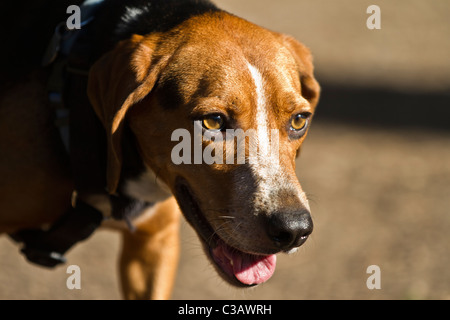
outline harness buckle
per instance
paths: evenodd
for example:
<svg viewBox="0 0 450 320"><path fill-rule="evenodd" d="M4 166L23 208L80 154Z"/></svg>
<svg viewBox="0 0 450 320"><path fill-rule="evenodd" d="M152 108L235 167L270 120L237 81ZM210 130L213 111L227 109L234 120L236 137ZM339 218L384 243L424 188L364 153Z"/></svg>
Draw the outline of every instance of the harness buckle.
<svg viewBox="0 0 450 320"><path fill-rule="evenodd" d="M31 262L45 267L52 268L60 264L66 263L66 258L61 254L57 252L34 248L26 247L20 250L26 256L27 260Z"/></svg>
<svg viewBox="0 0 450 320"><path fill-rule="evenodd" d="M46 267L52 268L58 265L66 262L65 253L77 243L86 239L98 228L103 220L103 214L93 207L79 200L78 200L75 207L70 208L49 230L34 229L22 230L10 235L13 240L23 244L21 251L25 256L28 261Z"/></svg>

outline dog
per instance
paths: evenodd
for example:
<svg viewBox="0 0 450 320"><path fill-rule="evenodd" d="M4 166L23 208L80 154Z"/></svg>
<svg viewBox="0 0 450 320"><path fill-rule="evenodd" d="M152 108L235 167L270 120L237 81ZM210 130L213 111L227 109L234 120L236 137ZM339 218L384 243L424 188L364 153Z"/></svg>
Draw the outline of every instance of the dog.
<svg viewBox="0 0 450 320"><path fill-rule="evenodd" d="M102 0L94 4L94 13L82 18L80 29L63 36L58 28L50 42L49 28L30 39L37 45L28 49L43 56L45 67L39 67L34 58L21 60L20 71L9 62L5 64L0 102L0 211L0 230L25 246L22 250L30 261L50 267L64 261L62 255L74 244L88 237L99 225L119 229L123 236L123 245L120 257L120 278L124 299L170 299L178 262L180 217L184 217L196 232L212 265L226 282L236 287L251 287L267 281L275 271L277 253L292 253L307 240L313 229L308 200L295 174L295 161L310 126L320 93L320 87L314 76L311 51L292 37L265 29L220 9L208 0ZM196 131L215 136L215 139L202 138L195 148L201 152L227 139L227 130L253 131L253 142L243 148L245 161L207 164L203 161L173 161L174 150L180 141L172 133L180 129L194 136ZM229 152L239 153L237 143L232 147L216 148L215 154L236 160ZM58 114L61 110L69 113L68 123L55 125L61 118ZM80 5L82 13L95 0ZM51 98L49 93L60 92L60 100ZM274 145L278 146L276 153L265 152ZM51 44L43 51L42 41ZM58 1L60 7L70 3ZM44 10L56 10L48 5ZM55 34L60 42L55 46ZM46 6L53 1L42 1Z"/></svg>

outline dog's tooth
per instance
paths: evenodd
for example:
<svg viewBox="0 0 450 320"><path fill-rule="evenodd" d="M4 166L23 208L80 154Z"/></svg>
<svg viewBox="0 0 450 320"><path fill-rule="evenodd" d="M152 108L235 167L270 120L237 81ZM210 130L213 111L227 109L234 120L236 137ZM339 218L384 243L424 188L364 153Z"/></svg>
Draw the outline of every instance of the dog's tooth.
<svg viewBox="0 0 450 320"><path fill-rule="evenodd" d="M297 252L298 251L298 247L291 249L285 252L288 254L292 254Z"/></svg>

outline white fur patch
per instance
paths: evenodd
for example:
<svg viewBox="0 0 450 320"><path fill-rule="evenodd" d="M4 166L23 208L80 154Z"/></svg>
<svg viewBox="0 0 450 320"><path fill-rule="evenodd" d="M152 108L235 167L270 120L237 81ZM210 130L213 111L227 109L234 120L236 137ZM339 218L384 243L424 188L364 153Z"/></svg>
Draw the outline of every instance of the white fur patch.
<svg viewBox="0 0 450 320"><path fill-rule="evenodd" d="M151 169L147 168L147 170L140 176L136 179L127 181L124 188L125 194L135 199L152 203L160 202L165 200L171 196L171 193L169 189L155 174Z"/></svg>
<svg viewBox="0 0 450 320"><path fill-rule="evenodd" d="M267 154L270 150L269 129L269 123L267 111L265 92L264 85L264 80L260 72L252 65L248 63L248 67L253 78L256 89L257 105L256 117L258 146L260 154Z"/></svg>
<svg viewBox="0 0 450 320"><path fill-rule="evenodd" d="M270 211L269 205L272 207L277 206L275 199L277 197L271 197L271 193L275 191L279 186L276 182L279 171L278 159L277 159L272 159L270 152L271 146L271 142L269 134L269 122L267 106L266 91L264 87L265 83L262 75L257 68L250 64L248 64L249 71L253 79L256 90L256 100L257 104L256 115L256 139L258 150L256 157L256 159L251 159L251 166L254 174L258 180L258 189L255 198L255 205ZM275 160L275 164L271 161Z"/></svg>
<svg viewBox="0 0 450 320"><path fill-rule="evenodd" d="M141 15L147 11L147 9L145 8L143 8L129 7L127 5L125 14L121 17L121 20L124 22L130 22L135 20Z"/></svg>
<svg viewBox="0 0 450 320"><path fill-rule="evenodd" d="M277 129L270 130L265 83L263 76L257 68L250 64L247 64L255 85L257 105L255 122L257 126L256 130L257 136L258 152L255 159L251 159L250 163L253 172L257 180L257 189L255 197L255 207L267 212L272 212L283 205L282 200L277 194L279 190L291 190L292 194L296 194L305 206L307 203L306 197L298 186L291 182L291 178L287 176L280 163L279 154L279 133Z"/></svg>

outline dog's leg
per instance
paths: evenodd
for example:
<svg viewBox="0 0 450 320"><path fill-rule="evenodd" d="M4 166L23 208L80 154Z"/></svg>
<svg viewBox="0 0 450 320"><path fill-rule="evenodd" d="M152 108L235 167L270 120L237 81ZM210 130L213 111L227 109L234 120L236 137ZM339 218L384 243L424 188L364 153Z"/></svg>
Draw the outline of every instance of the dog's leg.
<svg viewBox="0 0 450 320"><path fill-rule="evenodd" d="M153 299L158 300L170 298L171 292L174 282L178 263L179 251L179 232L180 214L178 206L173 197L168 200L153 207L149 217L136 223L136 230L133 232L128 231L124 232L122 252L120 262L120 269L122 289L125 299Z"/></svg>

